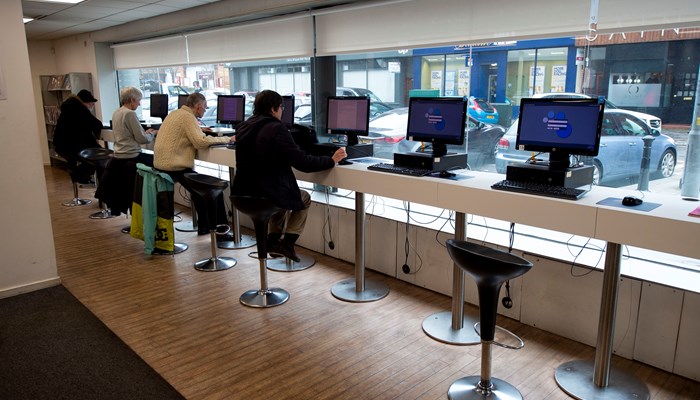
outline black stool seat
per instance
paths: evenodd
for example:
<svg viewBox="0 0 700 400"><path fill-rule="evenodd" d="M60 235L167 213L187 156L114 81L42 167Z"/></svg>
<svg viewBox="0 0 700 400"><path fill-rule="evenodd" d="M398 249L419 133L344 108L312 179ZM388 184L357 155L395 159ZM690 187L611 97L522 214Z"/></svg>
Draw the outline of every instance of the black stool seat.
<svg viewBox="0 0 700 400"><path fill-rule="evenodd" d="M270 199L246 196L237 196L233 195L231 199L233 206L241 212L249 216L253 222L256 236L257 256L259 261L260 269L261 288L258 290L250 290L245 292L240 298L240 302L245 305L252 307L271 307L285 303L289 298L289 293L283 289L277 288L268 288L267 281L267 236L269 219L275 214L284 211L275 205Z"/></svg>
<svg viewBox="0 0 700 400"><path fill-rule="evenodd" d="M525 259L509 253L478 244L452 239L446 241L448 252L455 264L476 281L479 297L480 319L480 332L482 348L481 367L481 376L465 377L454 382L448 392L448 398L453 399L522 399L522 395L516 388L504 381L491 377L491 349L495 335L497 311L500 290L504 282L518 277L524 274L532 268L532 263Z"/></svg>
<svg viewBox="0 0 700 400"><path fill-rule="evenodd" d="M194 265L196 270L205 271L219 271L228 269L234 267L237 263L236 259L229 257L220 257L217 255L216 234L222 235L227 233L229 229L229 225L214 226L212 221L216 221L216 209L217 201L228 186L228 182L224 180L211 176L192 172L183 174L184 178L192 190L203 198L205 202L208 216L208 220L212 223L210 228L211 244L211 258L198 261ZM226 229L219 230L220 226Z"/></svg>
<svg viewBox="0 0 700 400"><path fill-rule="evenodd" d="M79 157L86 162L92 164L95 168L104 170L107 163L113 156L113 150L109 149L101 148L88 148L83 150L79 153ZM99 172L98 177L99 179Z"/></svg>

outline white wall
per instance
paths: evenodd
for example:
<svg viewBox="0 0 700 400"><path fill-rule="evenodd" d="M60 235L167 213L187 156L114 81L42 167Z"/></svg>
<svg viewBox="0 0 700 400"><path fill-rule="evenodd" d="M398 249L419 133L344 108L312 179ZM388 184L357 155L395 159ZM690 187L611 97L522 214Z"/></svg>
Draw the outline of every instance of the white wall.
<svg viewBox="0 0 700 400"><path fill-rule="evenodd" d="M60 283L57 273L55 252L42 157L42 148L45 144L39 140L39 120L26 111L36 109L36 100L27 47L22 19L22 9L20 0L6 0L0 6L0 36L6 39L0 43L0 67L4 84L2 94L8 98L0 101L0 164L3 170L0 180L0 185L3 189L0 194L0 218L3 222L5 234L0 242L2 261L0 268L0 297L5 297L43 287L51 286Z"/></svg>

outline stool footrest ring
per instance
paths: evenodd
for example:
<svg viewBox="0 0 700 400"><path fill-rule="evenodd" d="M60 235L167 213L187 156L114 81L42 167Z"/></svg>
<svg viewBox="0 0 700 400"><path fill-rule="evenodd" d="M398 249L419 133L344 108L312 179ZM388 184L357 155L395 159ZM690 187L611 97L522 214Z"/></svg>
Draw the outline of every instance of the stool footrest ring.
<svg viewBox="0 0 700 400"><path fill-rule="evenodd" d="M225 224L220 224L216 226L216 232L215 230L216 235L225 235L229 233L231 229L229 225Z"/></svg>
<svg viewBox="0 0 700 400"><path fill-rule="evenodd" d="M521 349L525 346L523 340L512 332L506 329L499 326L495 326L496 330L500 330L500 331L504 332L514 338L518 343L518 345L514 346L509 345L498 342L494 340L492 343L503 348L517 350ZM474 329L476 333L480 336L480 322L476 322L474 325Z"/></svg>

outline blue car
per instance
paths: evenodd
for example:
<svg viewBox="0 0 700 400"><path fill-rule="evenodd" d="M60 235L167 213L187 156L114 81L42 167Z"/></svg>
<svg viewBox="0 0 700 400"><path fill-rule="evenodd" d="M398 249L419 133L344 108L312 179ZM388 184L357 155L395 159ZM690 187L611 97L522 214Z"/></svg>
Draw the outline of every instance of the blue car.
<svg viewBox="0 0 700 400"><path fill-rule="evenodd" d="M481 98L475 98L473 96L469 98L468 107L468 112L471 117L479 121L486 123L493 124L497 124L499 119L498 111L485 99Z"/></svg>
<svg viewBox="0 0 700 400"><path fill-rule="evenodd" d="M603 185L607 184L619 179L639 176L644 144L642 138L647 135L652 135L655 139L652 143L652 147L650 159L650 176L657 178L666 178L672 176L676 167L677 151L675 141L667 135L661 134L659 130L653 129L646 123L632 112L621 109L605 109L601 133L601 141L598 155L594 157L583 157L582 161L586 164L594 167L593 183ZM497 172L505 174L507 165L513 163L522 163L531 157L531 152L516 150L515 147L518 121L516 119L512 125L498 143L495 163ZM547 159L548 154L541 154L538 158Z"/></svg>

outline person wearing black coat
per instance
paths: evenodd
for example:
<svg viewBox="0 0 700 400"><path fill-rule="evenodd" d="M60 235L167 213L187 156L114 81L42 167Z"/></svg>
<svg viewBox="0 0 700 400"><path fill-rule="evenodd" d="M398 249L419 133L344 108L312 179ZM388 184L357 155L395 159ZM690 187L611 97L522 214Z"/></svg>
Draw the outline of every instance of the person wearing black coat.
<svg viewBox="0 0 700 400"><path fill-rule="evenodd" d="M264 90L257 94L254 103L253 116L236 127L236 172L232 186L232 195L238 195L268 198L278 207L290 211L286 230L283 235L285 213L280 213L272 217L268 229L268 248L271 253L281 254L295 261L300 261L294 250L294 244L303 231L310 203L310 194L298 187L292 168L305 172L315 172L330 169L347 156L345 148L339 148L331 157L306 154L295 142L286 126L280 121L283 110L283 99L276 91Z"/></svg>
<svg viewBox="0 0 700 400"><path fill-rule="evenodd" d="M56 153L67 161L72 180L81 183L89 183L95 170L89 163L80 162L79 155L80 151L89 148L100 147L97 141L102 128L102 122L93 115L88 107L97 101L88 90L81 90L76 97L72 95L61 104L60 108L61 112L56 125L53 138L53 145Z"/></svg>

